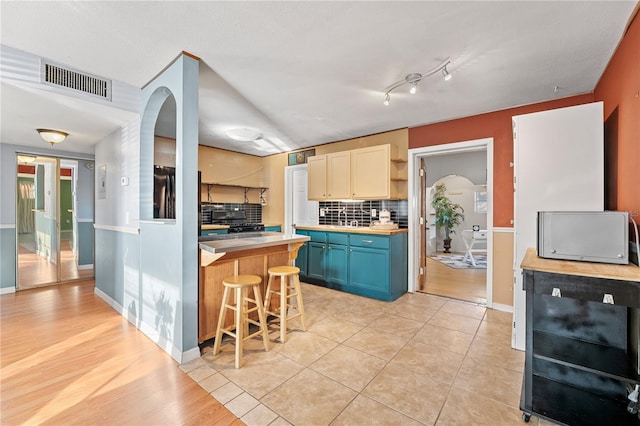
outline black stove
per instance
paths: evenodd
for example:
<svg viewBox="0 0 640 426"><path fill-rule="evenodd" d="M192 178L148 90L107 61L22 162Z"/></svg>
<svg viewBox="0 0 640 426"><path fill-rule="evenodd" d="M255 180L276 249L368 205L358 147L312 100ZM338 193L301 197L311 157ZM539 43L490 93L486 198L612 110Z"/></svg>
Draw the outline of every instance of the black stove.
<svg viewBox="0 0 640 426"><path fill-rule="evenodd" d="M244 223L242 224L229 224L228 232L231 233L257 232L260 232L265 230L264 224L250 223Z"/></svg>
<svg viewBox="0 0 640 426"><path fill-rule="evenodd" d="M212 211L211 223L219 225L229 225L228 233L259 232L264 231L264 225L260 223L247 223L246 211L242 210L234 210L232 211Z"/></svg>

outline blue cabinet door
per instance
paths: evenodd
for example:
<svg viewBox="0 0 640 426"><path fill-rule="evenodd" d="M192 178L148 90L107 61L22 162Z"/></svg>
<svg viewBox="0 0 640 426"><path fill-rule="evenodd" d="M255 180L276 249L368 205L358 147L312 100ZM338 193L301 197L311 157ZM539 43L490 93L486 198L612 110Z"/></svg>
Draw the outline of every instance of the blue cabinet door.
<svg viewBox="0 0 640 426"><path fill-rule="evenodd" d="M344 245L329 244L327 251L327 260L325 268L325 279L329 287L339 289L346 289L348 282L348 246Z"/></svg>
<svg viewBox="0 0 640 426"><path fill-rule="evenodd" d="M389 300L390 288L389 251L385 249L379 249L351 246L349 256L349 281L350 291L366 296Z"/></svg>
<svg viewBox="0 0 640 426"><path fill-rule="evenodd" d="M300 276L305 278L308 274L307 270L308 256L308 247L309 241L303 243L303 245L299 249L298 254L295 261L295 265L300 269ZM296 234L303 235L308 235L306 231L296 231Z"/></svg>
<svg viewBox="0 0 640 426"><path fill-rule="evenodd" d="M310 241L308 243L307 258L307 276L320 281L325 281L325 263L326 243L322 243Z"/></svg>
<svg viewBox="0 0 640 426"><path fill-rule="evenodd" d="M266 228L265 226L265 231L268 232L281 232L281 226L267 226Z"/></svg>

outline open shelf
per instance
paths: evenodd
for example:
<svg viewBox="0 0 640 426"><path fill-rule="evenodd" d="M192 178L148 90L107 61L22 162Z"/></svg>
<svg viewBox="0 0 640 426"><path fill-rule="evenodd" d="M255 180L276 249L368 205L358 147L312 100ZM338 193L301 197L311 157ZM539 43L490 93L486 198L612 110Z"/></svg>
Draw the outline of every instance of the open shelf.
<svg viewBox="0 0 640 426"><path fill-rule="evenodd" d="M533 354L534 358L543 359L547 361L590 372L596 374L631 383L638 383L638 375L624 350L608 346L605 346L544 332L533 330L534 349Z"/></svg>

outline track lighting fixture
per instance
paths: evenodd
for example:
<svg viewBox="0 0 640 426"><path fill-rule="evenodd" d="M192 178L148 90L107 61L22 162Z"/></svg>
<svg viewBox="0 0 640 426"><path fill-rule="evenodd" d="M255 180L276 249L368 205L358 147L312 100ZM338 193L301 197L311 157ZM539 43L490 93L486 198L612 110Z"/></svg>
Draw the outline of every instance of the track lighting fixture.
<svg viewBox="0 0 640 426"><path fill-rule="evenodd" d="M447 71L447 66L451 61L448 59L438 66L424 73L411 73L405 76L405 78L396 82L385 88L384 93L385 97L384 101L384 105L389 105L390 101L390 95L392 91L405 84L409 84L410 86L409 93L413 95L417 92L417 84L426 77L433 75L440 71L441 71L445 81L451 80L452 75Z"/></svg>

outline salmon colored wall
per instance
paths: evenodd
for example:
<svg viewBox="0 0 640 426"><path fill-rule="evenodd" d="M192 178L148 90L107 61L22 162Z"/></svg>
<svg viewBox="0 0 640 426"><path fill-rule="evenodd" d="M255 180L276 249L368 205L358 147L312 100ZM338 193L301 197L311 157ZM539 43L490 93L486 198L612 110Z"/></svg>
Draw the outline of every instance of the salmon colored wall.
<svg viewBox="0 0 640 426"><path fill-rule="evenodd" d="M534 104L443 122L413 128L409 129L409 149L493 137L494 145L494 227L512 227L513 211L513 169L510 165L513 159L512 116L577 105L595 101L593 94L586 94L540 103Z"/></svg>
<svg viewBox="0 0 640 426"><path fill-rule="evenodd" d="M640 174L639 170L640 162L640 19L637 14L628 29L595 89L595 101L604 101L604 117L607 127L613 120L612 141L606 140L606 144L613 142L613 147L605 146L605 153L609 152L613 153L613 158L608 158L605 167L613 172L606 187L614 194L609 199L610 203L609 208L621 211L628 211L635 218L636 222L640 222Z"/></svg>

